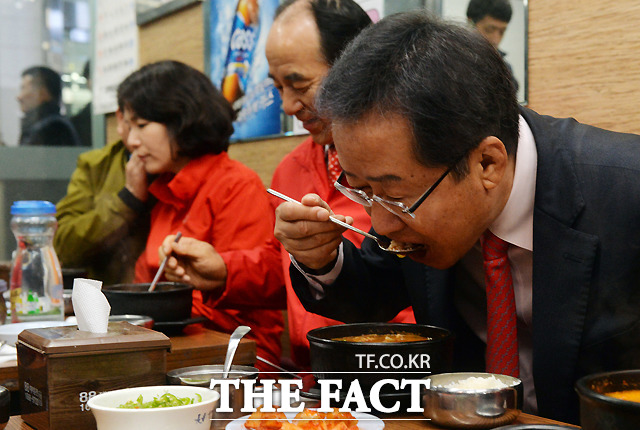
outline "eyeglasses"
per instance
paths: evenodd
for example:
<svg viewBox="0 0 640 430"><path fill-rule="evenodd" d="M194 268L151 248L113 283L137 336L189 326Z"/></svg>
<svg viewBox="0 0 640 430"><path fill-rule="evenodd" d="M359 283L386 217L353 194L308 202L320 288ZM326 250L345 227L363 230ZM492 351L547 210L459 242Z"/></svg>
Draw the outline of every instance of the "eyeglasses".
<svg viewBox="0 0 640 430"><path fill-rule="evenodd" d="M401 218L408 216L413 219L415 215L414 213L418 208L452 170L454 166L450 166L437 180L436 182L427 189L413 205L407 206L401 202L390 201L379 197L374 194L370 197L364 191L348 187L340 183L343 179L345 175L343 170L333 186L349 199L366 207L371 207L375 201L388 211Z"/></svg>

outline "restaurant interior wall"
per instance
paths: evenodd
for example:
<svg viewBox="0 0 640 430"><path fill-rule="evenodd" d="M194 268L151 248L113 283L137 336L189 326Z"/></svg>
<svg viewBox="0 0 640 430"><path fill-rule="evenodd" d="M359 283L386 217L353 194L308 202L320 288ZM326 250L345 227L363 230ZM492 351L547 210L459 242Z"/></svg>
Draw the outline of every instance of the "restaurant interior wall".
<svg viewBox="0 0 640 430"><path fill-rule="evenodd" d="M615 2L603 2L599 0L582 0L578 2L547 0L529 1L529 106L540 113L561 117L573 117L580 121L600 127L623 132L640 133L640 125L637 103L640 98L640 61L637 56L640 51L640 3L636 0L619 0Z"/></svg>
<svg viewBox="0 0 640 430"><path fill-rule="evenodd" d="M615 130L640 133L640 128L634 104L640 87L640 62L634 57L640 48L640 27L634 24L640 19L640 3L635 0L623 0L604 6L600 0L584 0L580 2L557 2L553 0L538 0L528 3L528 32L526 41L528 54L528 106L544 114L573 117L590 124ZM202 69L204 62L204 3L198 2L185 10L181 10L170 16L151 22L140 28L141 62L148 62L163 58L172 58L187 62ZM271 173L281 158L300 141L300 137L259 140L231 146L230 154L262 173L263 180L267 185ZM115 136L115 123L112 119L108 135ZM180 39L175 43L171 42L174 36ZM266 154L271 156L266 160L262 158Z"/></svg>

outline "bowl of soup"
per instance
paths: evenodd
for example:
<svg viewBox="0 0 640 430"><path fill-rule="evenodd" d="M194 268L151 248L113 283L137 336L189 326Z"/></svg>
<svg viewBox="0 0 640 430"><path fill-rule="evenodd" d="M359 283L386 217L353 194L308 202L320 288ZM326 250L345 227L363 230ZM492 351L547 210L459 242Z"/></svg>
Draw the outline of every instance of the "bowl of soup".
<svg viewBox="0 0 640 430"><path fill-rule="evenodd" d="M310 345L310 353L311 369L316 379L341 379L344 391L348 389L352 381L357 380L362 388L367 391L377 382L383 379L390 379L399 381L403 379L421 379L431 374L451 371L453 350L453 335L449 330L429 325L397 323L356 323L322 327L310 331L307 335ZM380 385L382 395L408 391L408 386L403 390L397 390L389 385Z"/></svg>
<svg viewBox="0 0 640 430"><path fill-rule="evenodd" d="M624 371L607 372L589 375L578 380L575 387L579 397L580 405L580 422L583 430L610 429L623 430L640 429L640 370L622 370Z"/></svg>

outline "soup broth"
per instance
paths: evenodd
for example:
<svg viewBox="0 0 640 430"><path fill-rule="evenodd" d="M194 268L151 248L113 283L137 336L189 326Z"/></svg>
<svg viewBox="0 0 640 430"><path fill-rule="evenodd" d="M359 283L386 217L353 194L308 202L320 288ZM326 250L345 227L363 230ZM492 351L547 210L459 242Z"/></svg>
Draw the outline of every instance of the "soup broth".
<svg viewBox="0 0 640 430"><path fill-rule="evenodd" d="M605 393L608 396L623 400L636 402L640 402L640 390L623 390L625 391L620 391Z"/></svg>
<svg viewBox="0 0 640 430"><path fill-rule="evenodd" d="M430 340L431 338L422 336L414 333L401 332L397 333L373 334L367 334L335 338L332 340L361 343L387 343L410 342Z"/></svg>

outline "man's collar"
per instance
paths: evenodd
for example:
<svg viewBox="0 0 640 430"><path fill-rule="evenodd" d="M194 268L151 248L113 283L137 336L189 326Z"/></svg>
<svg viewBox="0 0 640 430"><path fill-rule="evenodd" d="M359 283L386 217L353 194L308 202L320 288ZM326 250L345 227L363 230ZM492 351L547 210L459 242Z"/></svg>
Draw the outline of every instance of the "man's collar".
<svg viewBox="0 0 640 430"><path fill-rule="evenodd" d="M519 135L513 184L509 198L503 210L489 228L495 235L512 244L530 251L533 251L533 214L535 195L537 160L537 151L535 141L531 129L523 117L519 115Z"/></svg>

